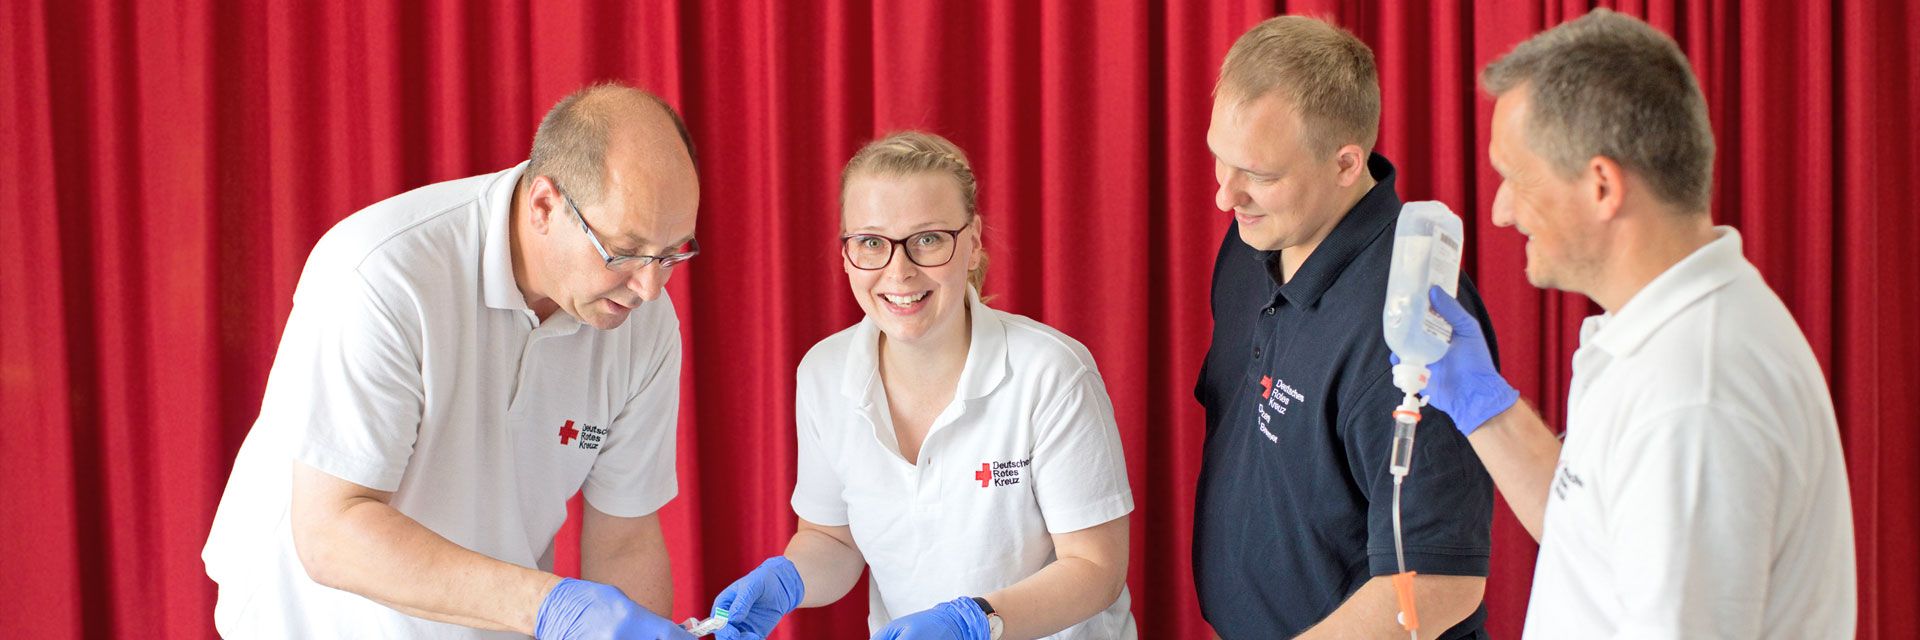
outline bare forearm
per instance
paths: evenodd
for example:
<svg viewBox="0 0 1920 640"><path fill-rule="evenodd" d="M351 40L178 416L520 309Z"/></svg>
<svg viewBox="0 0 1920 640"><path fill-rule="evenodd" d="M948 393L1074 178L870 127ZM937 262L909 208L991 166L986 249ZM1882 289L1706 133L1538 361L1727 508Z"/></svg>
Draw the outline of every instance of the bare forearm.
<svg viewBox="0 0 1920 640"><path fill-rule="evenodd" d="M1004 639L1023 640L1051 635L1091 617L1111 605L1118 597L1125 583L1126 566L1101 566L1082 558L1061 558L1021 581L985 596L1005 623Z"/></svg>
<svg viewBox="0 0 1920 640"><path fill-rule="evenodd" d="M794 535L784 554L794 565L804 585L804 597L799 607L819 607L836 602L848 592L857 581L865 565L864 557L859 551L823 532L802 527Z"/></svg>
<svg viewBox="0 0 1920 640"><path fill-rule="evenodd" d="M1536 412L1523 400L1489 420L1469 436L1468 440L1517 518L1537 542L1541 537L1545 507L1561 449L1561 442L1547 427Z"/></svg>
<svg viewBox="0 0 1920 640"><path fill-rule="evenodd" d="M296 513L295 531L304 531L297 539L301 558L312 578L321 584L359 594L413 616L478 628L533 633L535 616L547 592L561 580L558 576L500 561L455 545L385 503L370 498L349 501L337 511L325 515Z"/></svg>
<svg viewBox="0 0 1920 640"><path fill-rule="evenodd" d="M1329 616L1299 637L1309 639L1399 637L1406 633L1397 620L1400 608L1389 576L1371 578ZM1484 593L1485 579L1480 577L1460 576L1420 575L1415 577L1415 607L1422 637L1435 637L1463 620L1477 609Z"/></svg>
<svg viewBox="0 0 1920 640"><path fill-rule="evenodd" d="M670 616L673 602L673 589L670 565L666 554L639 553L632 557L610 558L596 564L582 563L582 579L611 585L619 589L637 604L662 617Z"/></svg>
<svg viewBox="0 0 1920 640"><path fill-rule="evenodd" d="M581 577L586 580L612 585L638 604L663 618L671 615L673 595L670 560L657 515L629 518L618 518L606 515L589 505L583 524L581 556Z"/></svg>

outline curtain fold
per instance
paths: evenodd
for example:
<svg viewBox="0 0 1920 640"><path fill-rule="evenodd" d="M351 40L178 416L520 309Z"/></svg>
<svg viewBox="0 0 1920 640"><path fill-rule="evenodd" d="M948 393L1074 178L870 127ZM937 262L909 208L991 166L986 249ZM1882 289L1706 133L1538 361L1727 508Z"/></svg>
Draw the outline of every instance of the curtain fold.
<svg viewBox="0 0 1920 640"><path fill-rule="evenodd" d="M311 2L0 0L0 331L0 621L33 637L207 637L215 594L197 558L235 452L254 418L302 263L319 235L350 212L418 185L501 169L524 159L537 120L556 99L589 82L617 79L651 89L682 109L701 153L703 254L670 282L687 341L679 445L680 496L662 512L674 565L677 618L702 614L719 588L782 548L793 529L793 369L809 346L860 319L836 257L838 170L859 144L897 128L928 128L961 144L978 168L993 305L1046 322L1085 343L1099 362L1119 419L1135 499L1129 579L1142 638L1207 638L1190 579L1192 504L1203 426L1190 392L1209 336L1208 276L1227 217L1211 207L1215 187L1205 135L1218 63L1234 39L1261 18L1288 11L1332 18L1375 47L1385 102L1379 149L1398 164L1406 200L1439 199L1470 219L1467 264L1493 315L1508 378L1560 425L1580 319L1596 310L1584 297L1535 290L1524 280L1524 239L1488 219L1497 180L1485 158L1491 104L1475 85L1477 69L1535 32L1586 12L1590 1L1013 2L954 3L738 0L729 2ZM1920 184L1913 116L1920 67L1920 9L1898 0L1829 3L1632 0L1599 3L1643 18L1674 35L1698 71L1718 137L1714 218L1742 229L1748 255L1794 313L1832 383L1853 486L1861 585L1861 637L1897 637L1920 621L1917 473L1920 445L1902 400L1920 381L1910 363L1920 354L1920 269L1910 257L1920 231L1903 185ZM1496 517L1489 628L1500 638L1519 635L1536 547L1503 505ZM782 628L785 638L860 636L866 611L863 585L834 607L797 612ZM559 569L577 572L576 520L559 543Z"/></svg>

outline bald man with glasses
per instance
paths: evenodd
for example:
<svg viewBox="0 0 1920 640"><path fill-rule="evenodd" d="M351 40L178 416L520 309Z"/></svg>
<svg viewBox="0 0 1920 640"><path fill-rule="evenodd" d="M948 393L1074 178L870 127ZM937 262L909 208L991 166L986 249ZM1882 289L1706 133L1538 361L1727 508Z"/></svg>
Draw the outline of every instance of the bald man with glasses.
<svg viewBox="0 0 1920 640"><path fill-rule="evenodd" d="M660 98L631 87L600 84L559 101L538 127L529 161L504 171L421 187L344 218L316 244L301 277L259 415L239 453L202 557L219 590L215 624L224 637L692 638L665 617L672 599L668 561L657 513L675 494L674 446L681 354L677 317L663 287L676 266L694 256L698 189L694 153L683 122ZM574 493L584 493L580 580L553 575L553 543Z"/></svg>

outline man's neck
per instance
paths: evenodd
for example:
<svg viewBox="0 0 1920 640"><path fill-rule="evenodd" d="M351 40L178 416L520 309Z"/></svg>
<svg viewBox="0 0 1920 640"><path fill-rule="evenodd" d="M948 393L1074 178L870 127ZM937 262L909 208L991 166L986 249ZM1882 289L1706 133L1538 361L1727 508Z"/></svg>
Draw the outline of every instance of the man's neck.
<svg viewBox="0 0 1920 640"><path fill-rule="evenodd" d="M1609 313L1616 313L1656 278L1718 237L1707 215L1654 212L1645 224L1627 226L1614 240L1609 255L1604 256L1600 280L1589 295L1598 304Z"/></svg>
<svg viewBox="0 0 1920 640"><path fill-rule="evenodd" d="M531 212L528 192L530 183L527 177L523 174L515 188L509 207L508 233L512 274L517 288L531 311L543 322L558 309L557 304L549 298L538 293L534 285L529 261L522 243L522 238L527 232Z"/></svg>

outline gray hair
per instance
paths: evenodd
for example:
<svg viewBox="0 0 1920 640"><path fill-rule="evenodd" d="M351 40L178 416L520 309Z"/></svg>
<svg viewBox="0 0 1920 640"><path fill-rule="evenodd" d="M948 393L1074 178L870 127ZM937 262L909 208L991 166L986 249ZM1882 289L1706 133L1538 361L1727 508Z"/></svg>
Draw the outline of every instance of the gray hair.
<svg viewBox="0 0 1920 640"><path fill-rule="evenodd" d="M1528 145L1564 177L1575 176L1594 156L1608 157L1647 180L1656 196L1693 213L1706 213L1710 205L1715 147L1705 101L1686 57L1671 38L1641 21L1603 8L1534 36L1483 69L1480 83L1495 97L1527 84L1531 106L1523 133Z"/></svg>
<svg viewBox="0 0 1920 640"><path fill-rule="evenodd" d="M526 174L528 178L545 175L560 183L568 196L582 207L597 203L604 196L606 171L605 154L618 117L632 113L631 107L649 103L663 110L673 123L697 174L698 168L697 157L688 129L678 113L656 94L615 82L605 82L585 87L563 98L544 117L536 130Z"/></svg>

